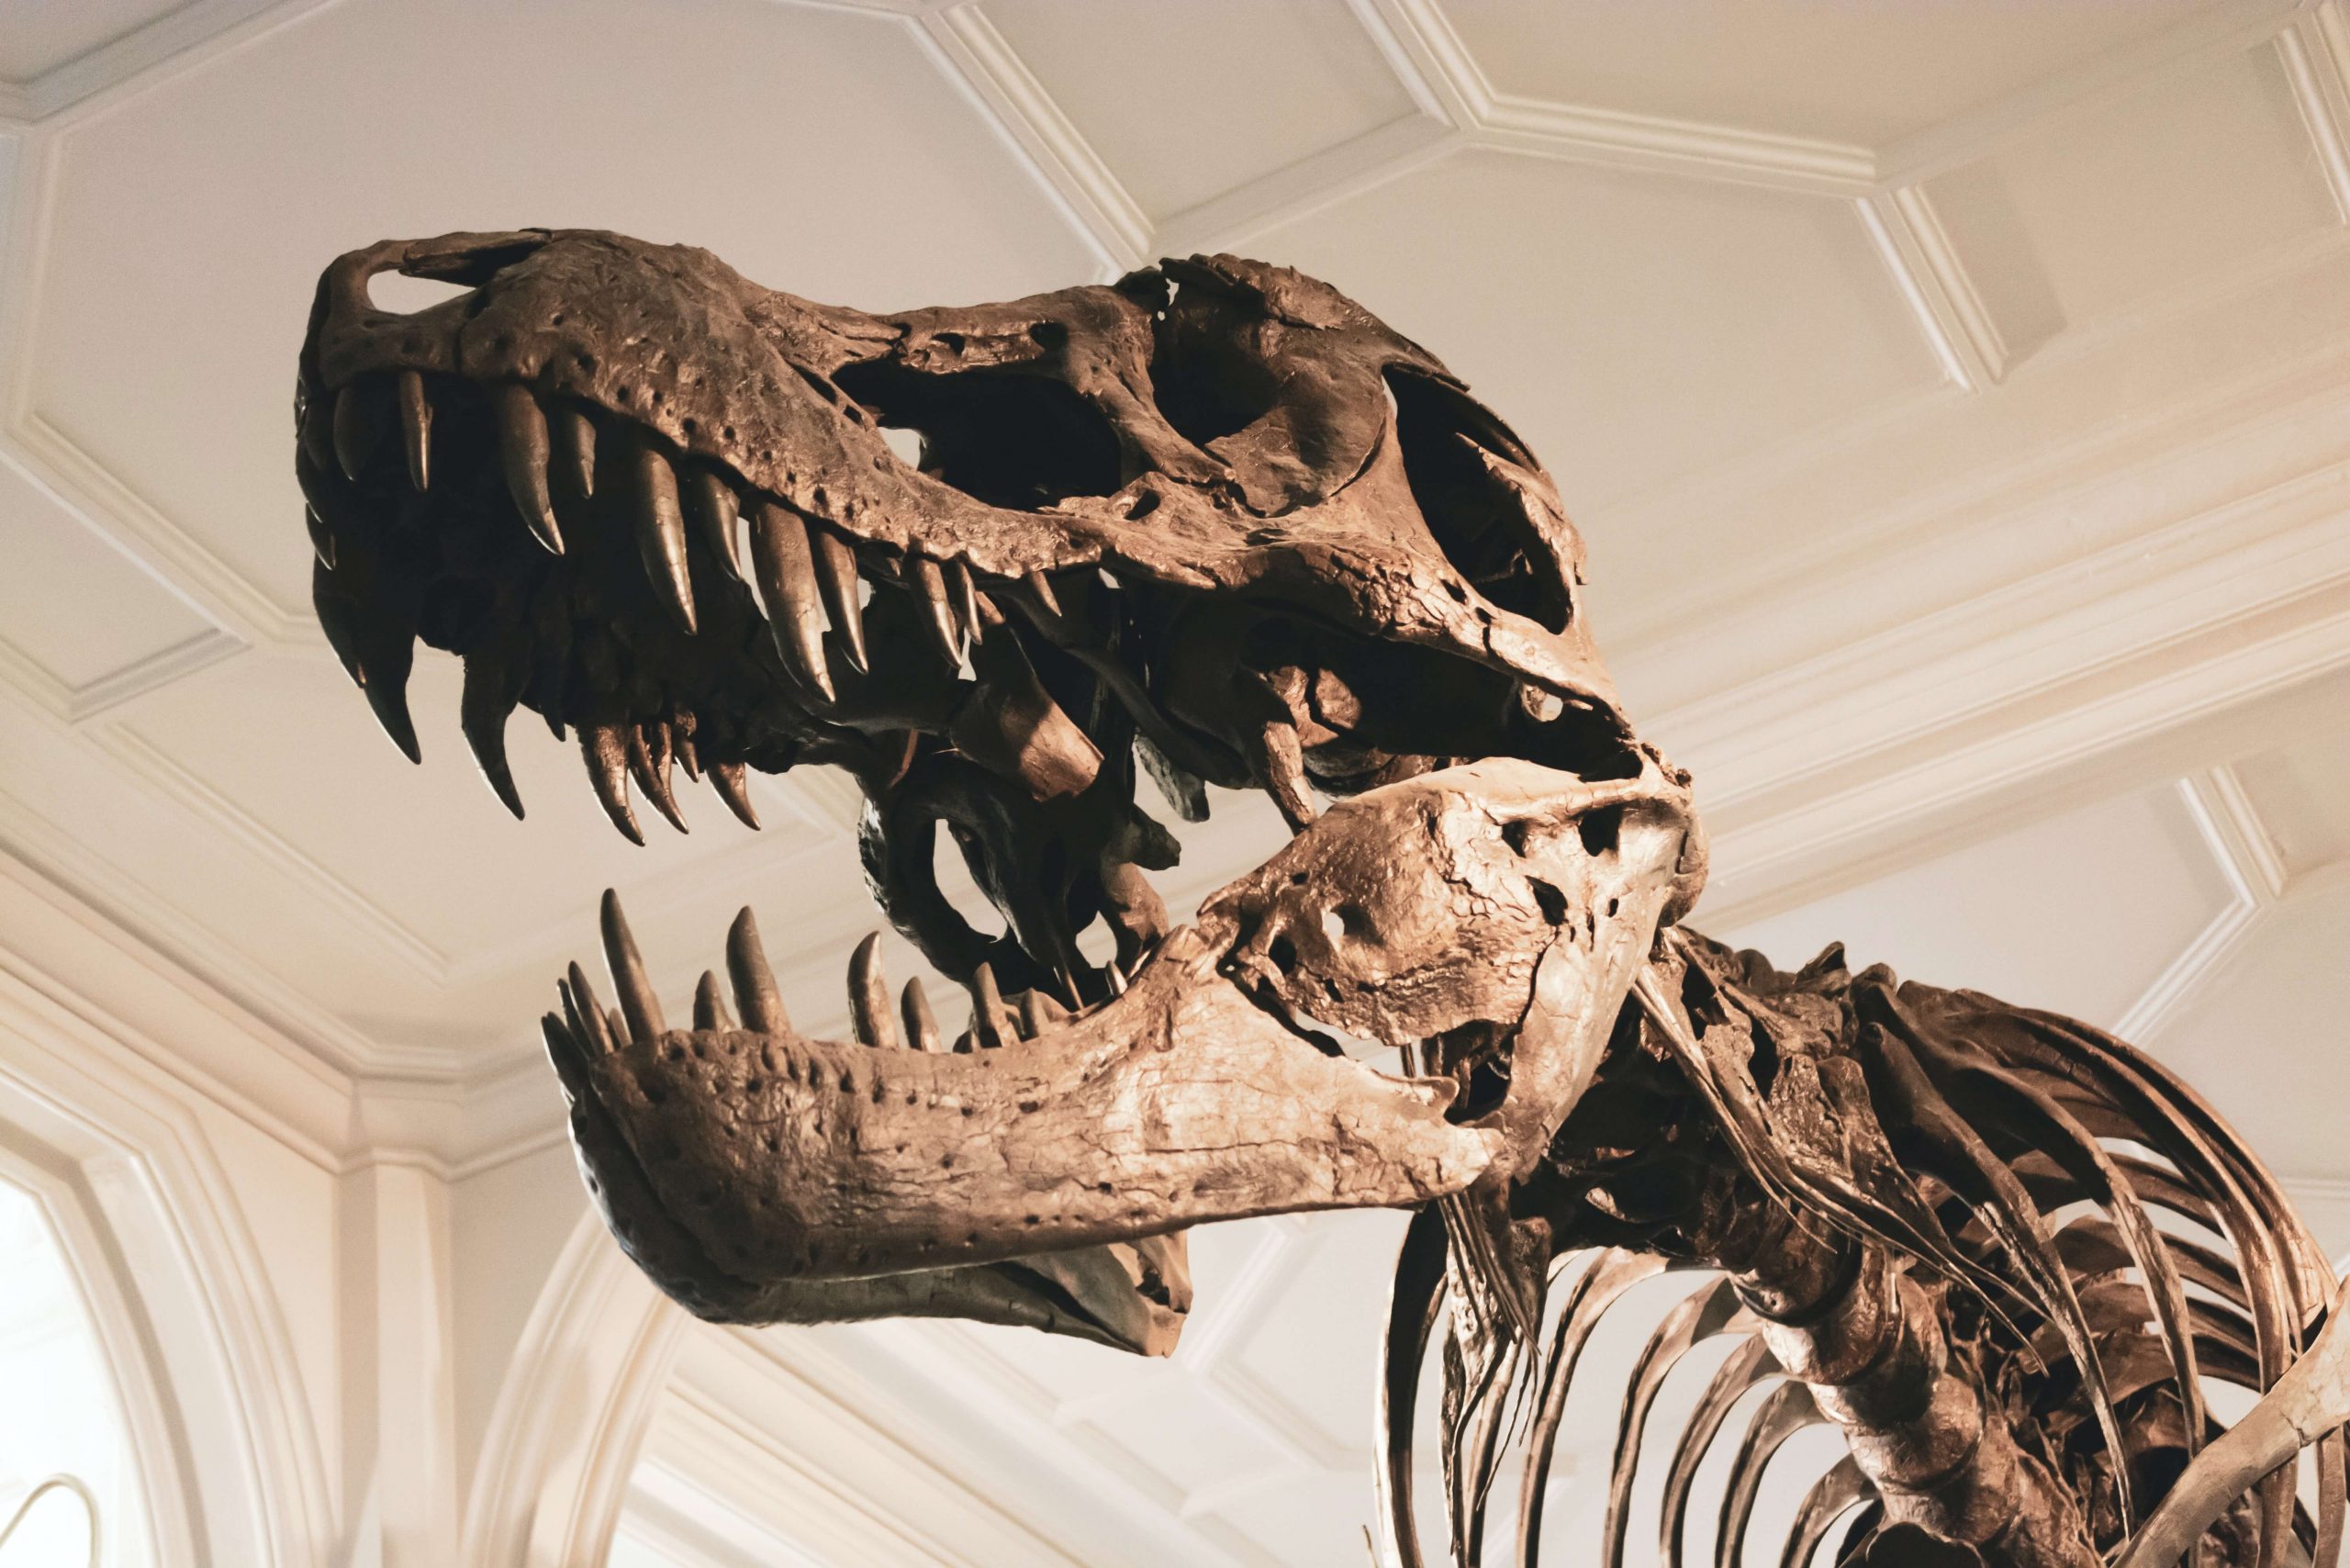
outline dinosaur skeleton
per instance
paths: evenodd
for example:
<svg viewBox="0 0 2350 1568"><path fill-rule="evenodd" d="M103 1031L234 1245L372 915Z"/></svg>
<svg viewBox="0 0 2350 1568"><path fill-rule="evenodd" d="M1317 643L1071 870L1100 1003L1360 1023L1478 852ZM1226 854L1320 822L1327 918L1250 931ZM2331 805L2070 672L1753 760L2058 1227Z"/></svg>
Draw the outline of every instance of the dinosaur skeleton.
<svg viewBox="0 0 2350 1568"><path fill-rule="evenodd" d="M859 850L878 905L972 1006L950 1041L918 980L893 1000L869 938L849 965L854 1041L811 1040L789 1022L747 910L674 1029L607 894L603 935L615 1009L575 964L543 1027L587 1181L624 1249L700 1316L743 1323L952 1315L1167 1354L1190 1306L1183 1230L1242 1215L1380 1204L1416 1208L1396 1267L1381 1407L1385 1559L1419 1562L1411 1461L1420 1368L1439 1336L1449 1554L1480 1561L1495 1474L1522 1454L1516 1556L1534 1564L1566 1390L1595 1322L1637 1282L1669 1269L1707 1271L1640 1354L1616 1445L1602 1555L1621 1561L1647 1417L1665 1372L1701 1340L1740 1336L1672 1453L1660 1540L1677 1562L1696 1467L1750 1388L1776 1382L1738 1438L1716 1561L1738 1562L1764 1464L1796 1429L1833 1422L1850 1452L1805 1498L1782 1562L1807 1563L1842 1521L1839 1562L2333 1564L2344 1518L2345 1346L2327 1326L2334 1278L2270 1175L2191 1091L2121 1043L2064 1018L1847 969L1836 948L1791 975L1685 928L1706 863L1688 778L1634 732L1586 631L1580 543L1537 459L1433 357L1319 281L1253 262L1203 257L1007 304L874 316L758 288L704 252L592 232L524 231L375 245L326 270L300 362L297 451L325 633L397 745L418 754L403 691L416 637L464 658L461 727L493 790L520 816L503 733L518 704L578 738L593 790L621 833L641 843L636 794L681 829L674 776L702 777L754 827L744 770L834 764L863 788ZM1265 790L1293 831L1284 849L1174 924L1147 880L1177 849L1135 798L1140 770L1186 820L1205 814L1204 783ZM984 935L942 893L933 869L941 823L1007 929ZM394 269L466 290L408 316L375 308L368 280ZM2231 1430L2206 1406L2213 1379L2265 1395ZM1348 1043L1400 1051L1402 1077L1375 1071Z"/></svg>

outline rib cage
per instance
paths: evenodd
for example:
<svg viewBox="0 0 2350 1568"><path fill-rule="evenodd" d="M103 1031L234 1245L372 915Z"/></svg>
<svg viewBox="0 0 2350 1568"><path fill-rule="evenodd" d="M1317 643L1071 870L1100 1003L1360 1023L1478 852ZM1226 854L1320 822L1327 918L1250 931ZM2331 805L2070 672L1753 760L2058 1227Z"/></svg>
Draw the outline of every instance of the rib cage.
<svg viewBox="0 0 2350 1568"><path fill-rule="evenodd" d="M1510 1345L1506 1316L1472 1303L1480 1277L1447 1257L1447 1227L1430 1209L1406 1232L1389 1324L1380 1412L1386 1561L1419 1568L1412 1457L1419 1370L1440 1324L1447 1324L1444 1453L1453 1562L1471 1566L1499 1555L1485 1498L1505 1462L1525 1471L1508 1562L1542 1562L1548 1477L1576 1366L1597 1324L1635 1285L1670 1268L1711 1271L1654 1324L1622 1396L1596 1562L1614 1568L1651 1527L1662 1562L1682 1568L1700 1462L1735 1442L1717 1514L1715 1563L1740 1563L1762 1470L1793 1432L1834 1420L1852 1450L1808 1486L1777 1562L1929 1562L1933 1540L1969 1541L1989 1565L2108 1562L2194 1452L2221 1429L2204 1398L2207 1379L2266 1392L2316 1335L2333 1280L2311 1235L2267 1171L2199 1097L2132 1047L2085 1025L1972 993L1899 984L1883 969L1851 975L1835 947L1793 976L1693 935L1673 936L1639 990L1639 1052L1677 1071L1707 1114L1707 1197L1630 1238L1604 1217L1606 1184L1577 1166L1572 1119L1550 1152L1578 1200L1550 1208L1551 1327L1539 1346ZM2296 1465L2269 1474L2207 1532L2203 1560L2250 1568L2339 1562L2345 1499L2343 1433L2315 1443L2311 1506L2296 1503ZM1669 1440L1646 1429L1663 1379L1697 1346L1722 1335L1738 1340ZM1634 1517L1634 1482L1662 1466L1661 1518ZM1515 1454L1499 1440L1516 1405L1531 1412Z"/></svg>

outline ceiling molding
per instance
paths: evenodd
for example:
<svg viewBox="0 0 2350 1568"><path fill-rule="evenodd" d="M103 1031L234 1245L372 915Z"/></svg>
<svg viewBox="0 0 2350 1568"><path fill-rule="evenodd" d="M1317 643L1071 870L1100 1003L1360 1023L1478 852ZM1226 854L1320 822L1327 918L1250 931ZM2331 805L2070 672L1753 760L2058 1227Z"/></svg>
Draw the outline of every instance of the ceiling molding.
<svg viewBox="0 0 2350 1568"><path fill-rule="evenodd" d="M2315 151L2339 218L2350 222L2350 30L2337 0L2328 0L2295 20L2277 36L2276 45L2302 123Z"/></svg>
<svg viewBox="0 0 2350 1568"><path fill-rule="evenodd" d="M1975 285L1924 186L1907 185L1862 196L1854 203L1859 217L1948 380L1961 390L1976 393L1999 381L2006 372L2009 352L1992 314Z"/></svg>
<svg viewBox="0 0 2350 1568"><path fill-rule="evenodd" d="M899 1433L797 1374L790 1361L747 1334L713 1331L691 1335L659 1407L643 1450L643 1462L660 1465L768 1526L789 1521L779 1534L820 1562L873 1563L878 1568L992 1568L1008 1563L1077 1568L1083 1560L1038 1532L999 1500L959 1482Z"/></svg>
<svg viewBox="0 0 2350 1568"><path fill-rule="evenodd" d="M72 111L87 112L323 6L331 0L193 0L16 86L19 118L28 121L50 121Z"/></svg>
<svg viewBox="0 0 2350 1568"><path fill-rule="evenodd" d="M1886 143L1876 149L1877 177L1889 185L1917 184L1983 158L2055 122L2112 103L2206 64L2262 47L2315 6L2315 0L2234 0L2213 7L2164 33L2136 40L2043 78L1991 103Z"/></svg>
<svg viewBox="0 0 2350 1568"><path fill-rule="evenodd" d="M1147 240L1151 255L1180 255L1228 249L1391 181L1439 158L1465 144L1462 135L1441 119L1414 113L1395 119L1169 217Z"/></svg>
<svg viewBox="0 0 2350 1568"><path fill-rule="evenodd" d="M925 14L918 21L918 36L926 39L950 77L960 82L1001 129L1011 147L1058 201L1077 230L1090 240L1105 265L1120 273L1146 263L1155 255L1152 223L1121 182L976 3L962 3Z"/></svg>

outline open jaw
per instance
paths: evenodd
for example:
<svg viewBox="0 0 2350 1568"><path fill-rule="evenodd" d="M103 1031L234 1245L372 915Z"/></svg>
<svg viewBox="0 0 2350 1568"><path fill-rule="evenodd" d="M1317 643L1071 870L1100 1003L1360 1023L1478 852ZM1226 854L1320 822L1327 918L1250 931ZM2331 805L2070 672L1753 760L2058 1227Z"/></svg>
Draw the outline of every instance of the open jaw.
<svg viewBox="0 0 2350 1568"><path fill-rule="evenodd" d="M882 910L971 1001L970 1025L949 1042L918 983L891 997L869 942L850 964L854 1041L808 1040L786 1019L746 911L682 1030L667 1027L611 899L604 930L614 1010L575 965L544 1024L587 1175L617 1236L664 1288L705 1316L757 1321L938 1314L1025 1325L1163 1353L1189 1304L1179 1233L1200 1222L1304 1209L1416 1204L1507 1180L1546 1144L1588 1080L1657 929L1694 899L1704 861L1684 778L1629 732L1581 622L1579 547L1534 459L1424 353L1311 279L1221 257L1012 304L876 318L755 288L703 253L597 235L532 232L387 244L343 257L323 277L303 355L297 428L321 624L397 745L418 753L403 690L416 637L464 658L460 724L494 790L520 815L503 732L518 704L578 740L595 793L620 831L642 842L636 793L682 830L674 775L702 776L753 826L744 770L839 765L866 793L859 848ZM1175 841L1136 801L1138 770L1187 818L1205 812L1204 781L1265 790L1296 836L1175 928L1144 874L1174 863ZM940 891L932 866L942 823L1005 927L984 935ZM375 309L367 279L392 269L466 285L469 293L409 316ZM1401 1047L1421 1078L1389 1078L1345 1055L1333 1035ZM1078 937L1100 921L1113 956L1091 962ZM901 458L884 428L919 431L921 458Z"/></svg>

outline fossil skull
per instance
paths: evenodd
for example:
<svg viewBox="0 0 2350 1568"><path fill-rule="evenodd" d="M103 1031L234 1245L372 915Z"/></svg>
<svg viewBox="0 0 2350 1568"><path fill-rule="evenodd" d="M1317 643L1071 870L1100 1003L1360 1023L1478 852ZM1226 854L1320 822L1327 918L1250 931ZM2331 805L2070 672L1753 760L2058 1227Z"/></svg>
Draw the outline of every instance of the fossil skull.
<svg viewBox="0 0 2350 1568"><path fill-rule="evenodd" d="M952 1313L1164 1351L1188 1303L1179 1233L1216 1218L1499 1193L1553 1135L1588 1081L1657 933L1695 898L1704 860L1685 778L1632 733L1586 630L1580 543L1537 460L1430 355L1325 285L1281 268L1213 256L1011 303L873 316L756 287L703 252L592 232L526 231L384 243L340 258L322 277L301 362L298 462L318 554L315 600L330 641L397 745L417 751L402 689L417 636L465 660L461 724L491 785L519 815L503 730L518 703L579 738L592 787L621 833L638 838L637 791L675 822L673 773L704 774L747 821L744 770L842 766L867 796L860 846L876 900L940 971L972 992L971 1024L950 1047L918 982L892 1003L868 942L850 966L855 1041L808 1040L785 1017L747 913L727 943L731 988L706 975L689 1030L667 1025L611 902L604 931L617 1012L575 966L545 1025L588 1181L632 1255L694 1311L740 1320ZM1289 847L1174 927L1144 874L1173 863L1175 841L1135 800L1138 770L1187 818L1205 812L1203 782L1266 790L1296 834ZM953 906L931 872L942 823L1007 928L986 937ZM406 316L375 308L368 281L391 270L464 286L464 294ZM1400 1047L1418 1077L1390 1078L1351 1058L1335 1036ZM1114 957L1091 962L1078 938L1100 921Z"/></svg>

